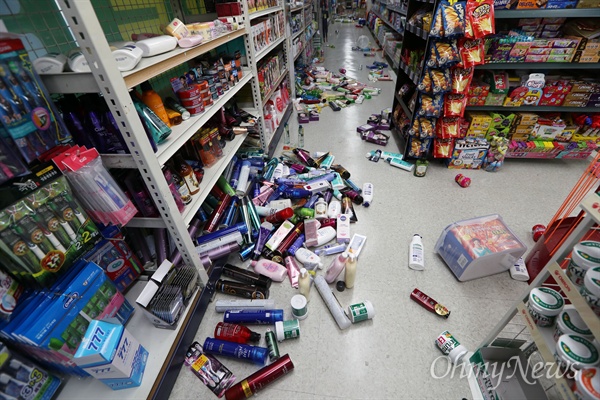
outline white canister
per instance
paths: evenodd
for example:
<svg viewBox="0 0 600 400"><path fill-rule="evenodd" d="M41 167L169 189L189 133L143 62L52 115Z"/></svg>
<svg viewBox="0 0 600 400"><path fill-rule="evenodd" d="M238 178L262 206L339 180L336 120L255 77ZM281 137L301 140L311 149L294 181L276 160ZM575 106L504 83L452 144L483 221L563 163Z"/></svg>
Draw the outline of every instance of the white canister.
<svg viewBox="0 0 600 400"><path fill-rule="evenodd" d="M576 244L573 248L571 256L571 260L567 268L566 274L575 285L582 287L585 273L588 269L600 266L600 242L592 241L583 241Z"/></svg>
<svg viewBox="0 0 600 400"><path fill-rule="evenodd" d="M600 368L595 367L578 371L575 376L575 384L573 390L576 400L600 400Z"/></svg>
<svg viewBox="0 0 600 400"><path fill-rule="evenodd" d="M564 300L560 293L552 289L544 287L535 288L530 291L528 304L527 302L528 309L536 324L541 327L548 327L553 325L558 314L562 311L564 304Z"/></svg>
<svg viewBox="0 0 600 400"><path fill-rule="evenodd" d="M595 314L600 318L600 267L596 267L594 268L590 268L586 273L584 279L584 286L580 289L580 293L590 306Z"/></svg>
<svg viewBox="0 0 600 400"><path fill-rule="evenodd" d="M554 356L560 367L565 371L572 371L584 369L596 366L600 363L600 356L598 347L592 342L582 336L571 334L567 334L559 337L557 342Z"/></svg>
<svg viewBox="0 0 600 400"><path fill-rule="evenodd" d="M38 58L33 61L33 66L37 73L41 75L46 74L53 74L62 73L64 69L67 62L67 58L65 55L58 53L48 53Z"/></svg>
<svg viewBox="0 0 600 400"><path fill-rule="evenodd" d="M127 71L131 70L137 66L140 61L142 57L143 53L142 49L141 49L131 42L120 47L111 46L113 56L115 59L119 71Z"/></svg>
<svg viewBox="0 0 600 400"><path fill-rule="evenodd" d="M84 73L91 72L89 65L82 52L80 49L74 49L69 52L67 57L68 65L69 69L74 72Z"/></svg>
<svg viewBox="0 0 600 400"><path fill-rule="evenodd" d="M570 307L564 309L558 316L556 323L554 334L554 340L557 341L559 337L565 334L576 334L584 337L589 340L593 340L593 335L586 324L580 316L578 312L575 308Z"/></svg>

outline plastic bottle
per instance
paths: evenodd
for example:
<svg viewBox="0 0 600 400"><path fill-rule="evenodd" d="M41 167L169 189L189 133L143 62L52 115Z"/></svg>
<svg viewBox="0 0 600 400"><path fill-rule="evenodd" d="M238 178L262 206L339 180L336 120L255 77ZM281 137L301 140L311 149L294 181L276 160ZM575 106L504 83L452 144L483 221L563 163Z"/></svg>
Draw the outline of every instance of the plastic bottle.
<svg viewBox="0 0 600 400"><path fill-rule="evenodd" d="M284 313L282 309L245 309L241 310L228 310L224 312L223 322L249 324L273 324L278 321L283 321Z"/></svg>
<svg viewBox="0 0 600 400"><path fill-rule="evenodd" d="M410 244L409 255L409 268L417 270L424 270L424 252L422 240L421 236L415 233Z"/></svg>
<svg viewBox="0 0 600 400"><path fill-rule="evenodd" d="M149 131L154 141L154 142L158 144L162 142L171 134L171 130L169 126L163 122L161 118L156 115L147 105L140 101L134 99L133 103L138 113L144 124Z"/></svg>
<svg viewBox="0 0 600 400"><path fill-rule="evenodd" d="M301 124L298 129L298 146L300 147L304 147L304 132L303 127Z"/></svg>
<svg viewBox="0 0 600 400"><path fill-rule="evenodd" d="M131 42L128 44L119 48L111 46L113 56L117 65L118 71L127 71L131 70L137 66L140 61L142 57L143 53L142 49L136 46Z"/></svg>
<svg viewBox="0 0 600 400"><path fill-rule="evenodd" d="M333 283L341 273L344 269L346 262L348 258L348 252L344 252L333 260L326 272L325 279L327 283Z"/></svg>
<svg viewBox="0 0 600 400"><path fill-rule="evenodd" d="M363 184L362 193L363 201L362 205L365 207L369 207L373 200L373 184L371 183L365 183Z"/></svg>
<svg viewBox="0 0 600 400"><path fill-rule="evenodd" d="M148 106L166 125L170 127L170 121L165 109L163 102L161 98L152 88L152 87L148 81L141 83L142 94L141 98L142 102Z"/></svg>
<svg viewBox="0 0 600 400"><path fill-rule="evenodd" d="M299 284L299 288L300 294L302 294L307 300L308 301L309 300L310 286L310 277L306 268L301 268L300 271Z"/></svg>
<svg viewBox="0 0 600 400"><path fill-rule="evenodd" d="M214 335L216 339L232 342L238 343L245 344L249 342L259 342L261 337L260 334L252 331L248 328L242 325L220 322L219 322L215 328Z"/></svg>
<svg viewBox="0 0 600 400"><path fill-rule="evenodd" d="M287 269L282 265L271 260L266 259L262 259L258 261L252 261L251 265L256 272L266 276L277 282L282 282L287 275Z"/></svg>
<svg viewBox="0 0 600 400"><path fill-rule="evenodd" d="M181 155L177 154L174 161L179 175L185 182L189 189L190 194L193 195L199 192L200 186L195 174L191 166L185 161Z"/></svg>
<svg viewBox="0 0 600 400"><path fill-rule="evenodd" d="M354 254L350 254L345 267L345 284L346 288L353 288L355 282L357 262L356 257Z"/></svg>
<svg viewBox="0 0 600 400"><path fill-rule="evenodd" d="M319 197L318 201L316 202L314 207L315 213L315 218L318 219L322 219L327 218L328 214L327 215L327 210L328 206L326 201L325 201L323 197Z"/></svg>

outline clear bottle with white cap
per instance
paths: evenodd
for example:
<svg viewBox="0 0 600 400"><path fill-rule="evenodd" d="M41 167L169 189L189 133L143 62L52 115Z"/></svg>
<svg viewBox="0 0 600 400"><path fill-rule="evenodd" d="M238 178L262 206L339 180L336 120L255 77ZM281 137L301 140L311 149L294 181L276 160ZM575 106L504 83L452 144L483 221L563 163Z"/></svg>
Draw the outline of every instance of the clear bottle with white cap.
<svg viewBox="0 0 600 400"><path fill-rule="evenodd" d="M299 292L305 297L307 301L309 300L310 288L310 277L308 272L306 268L301 268L300 270L299 283Z"/></svg>

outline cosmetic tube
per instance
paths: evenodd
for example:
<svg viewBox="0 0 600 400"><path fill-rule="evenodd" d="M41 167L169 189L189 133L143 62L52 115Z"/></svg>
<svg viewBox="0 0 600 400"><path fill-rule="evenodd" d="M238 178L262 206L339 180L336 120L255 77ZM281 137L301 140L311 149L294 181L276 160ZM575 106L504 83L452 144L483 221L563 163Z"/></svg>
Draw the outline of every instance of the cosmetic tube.
<svg viewBox="0 0 600 400"><path fill-rule="evenodd" d="M240 382L228 389L225 393L225 400L245 400L264 388L274 381L284 376L293 370L294 366L288 354L287 354L276 360L276 361L252 374Z"/></svg>
<svg viewBox="0 0 600 400"><path fill-rule="evenodd" d="M325 280L322 276L318 275L314 281L316 287L323 300L327 306L330 312L338 325L339 328L343 330L348 328L351 324L351 322L345 313L339 302L327 284Z"/></svg>
<svg viewBox="0 0 600 400"><path fill-rule="evenodd" d="M253 254L252 260L257 260L260 256L266 242L270 234L273 230L273 225L269 222L264 222L260 225L259 234Z"/></svg>
<svg viewBox="0 0 600 400"><path fill-rule="evenodd" d="M272 299L256 299L254 300L217 300L215 303L215 312L222 313L232 310L256 310L273 309L275 306L275 301Z"/></svg>
<svg viewBox="0 0 600 400"><path fill-rule="evenodd" d="M247 226L242 222L241 222L227 228L218 230L214 232L205 234L196 238L196 242L199 246L203 244L237 231L244 235L247 233Z"/></svg>
<svg viewBox="0 0 600 400"><path fill-rule="evenodd" d="M222 275L239 281L248 284L266 288L267 289L271 286L272 280L266 276L258 274L252 271L247 270L234 266L230 264L225 264L222 269Z"/></svg>
<svg viewBox="0 0 600 400"><path fill-rule="evenodd" d="M304 243L305 239L305 235L301 233L298 237L287 250L287 254L294 256L296 252L299 248L301 248Z"/></svg>
<svg viewBox="0 0 600 400"><path fill-rule="evenodd" d="M213 211L205 225L204 230L205 233L210 233L214 232L217 228L219 222L224 215L226 210L230 203L232 199L232 197L228 195L224 195L226 196L219 202L217 206Z"/></svg>
<svg viewBox="0 0 600 400"><path fill-rule="evenodd" d="M257 310L254 309L250 310L229 310L224 313L223 322L246 324L273 324L278 321L283 321L284 311L281 309L265 309Z"/></svg>
<svg viewBox="0 0 600 400"><path fill-rule="evenodd" d="M246 233L244 236L246 243L249 244L253 243L252 230L252 222L251 222L248 210L247 197L243 197L242 200L241 209L241 213L243 222L246 226Z"/></svg>
<svg viewBox="0 0 600 400"><path fill-rule="evenodd" d="M215 290L226 294L243 298L250 299L264 299L268 298L269 294L269 290L263 287L255 286L232 281L219 279L215 284Z"/></svg>
<svg viewBox="0 0 600 400"><path fill-rule="evenodd" d="M299 284L300 269L295 260L293 256L287 256L284 261L287 271L288 277L293 288L298 288Z"/></svg>
<svg viewBox="0 0 600 400"><path fill-rule="evenodd" d="M314 253L319 256L338 254L343 252L347 249L347 244L341 243L342 244L337 243L335 244L326 245L314 250Z"/></svg>
<svg viewBox="0 0 600 400"><path fill-rule="evenodd" d="M230 342L212 338L206 338L206 339L202 347L204 352L207 354L220 355L241 360L248 361L261 366L266 364L269 349L260 347Z"/></svg>
<svg viewBox="0 0 600 400"><path fill-rule="evenodd" d="M196 252L200 255L207 253L208 251L222 246L231 243L236 242L241 245L243 242L243 237L239 231L235 231L227 235L223 236L202 244L203 245L196 246Z"/></svg>

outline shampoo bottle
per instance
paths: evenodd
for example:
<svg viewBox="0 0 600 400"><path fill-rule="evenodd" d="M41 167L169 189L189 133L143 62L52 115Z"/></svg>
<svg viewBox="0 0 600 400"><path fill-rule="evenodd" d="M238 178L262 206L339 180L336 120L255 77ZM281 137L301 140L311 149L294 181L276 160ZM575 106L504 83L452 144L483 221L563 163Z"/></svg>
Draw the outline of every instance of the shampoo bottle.
<svg viewBox="0 0 600 400"><path fill-rule="evenodd" d="M415 234L411 242L409 252L409 268L417 270L424 270L424 255L422 239L420 235Z"/></svg>
<svg viewBox="0 0 600 400"><path fill-rule="evenodd" d="M302 268L301 270L300 268L299 286L299 290L302 295L309 301L310 285L310 277L306 268Z"/></svg>
<svg viewBox="0 0 600 400"><path fill-rule="evenodd" d="M311 251L305 248L299 248L295 254L296 259L304 265L304 267L311 270L317 267L321 269L323 265L321 262L320 257Z"/></svg>
<svg viewBox="0 0 600 400"><path fill-rule="evenodd" d="M327 283L333 283L342 272L346 264L348 257L348 253L344 252L335 258L330 265L326 272L325 279Z"/></svg>
<svg viewBox="0 0 600 400"><path fill-rule="evenodd" d="M142 102L138 100L134 99L133 102L137 112L146 127L149 131L151 135L154 142L158 144L164 141L171 133L171 129L147 106Z"/></svg>
<svg viewBox="0 0 600 400"><path fill-rule="evenodd" d="M353 288L355 282L357 262L356 257L354 254L350 254L345 267L345 284L346 288Z"/></svg>
<svg viewBox="0 0 600 400"><path fill-rule="evenodd" d="M319 197L318 201L316 202L314 207L315 213L315 218L318 219L322 219L327 218L327 210L328 206L326 201L325 201L323 197Z"/></svg>
<svg viewBox="0 0 600 400"><path fill-rule="evenodd" d="M141 83L142 95L142 102L148 106L166 125L170 127L170 121L166 112L163 102L161 98L152 88L152 87L148 81Z"/></svg>
<svg viewBox="0 0 600 400"><path fill-rule="evenodd" d="M282 265L273 261L266 259L262 259L258 261L252 261L251 265L254 268L255 272L266 276L277 282L282 282L287 275L287 269Z"/></svg>

